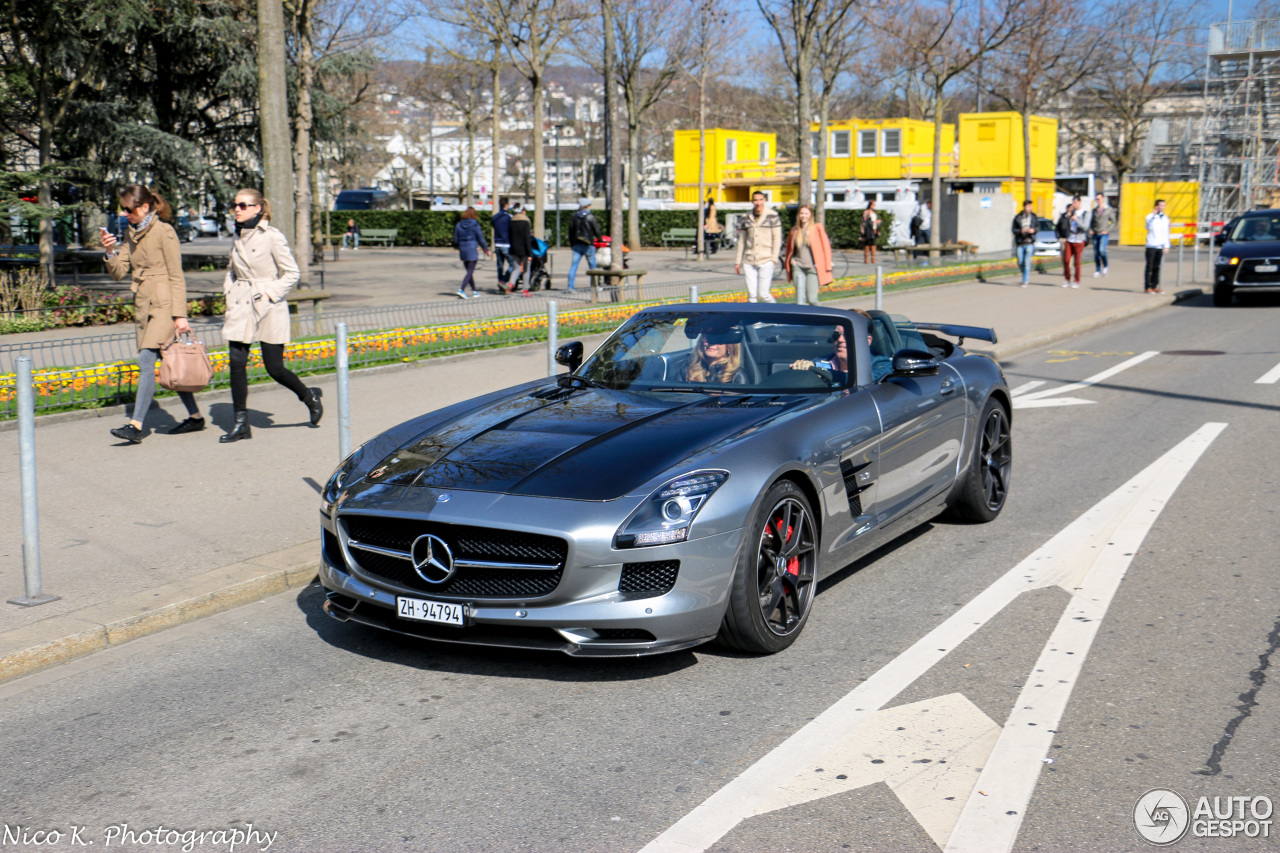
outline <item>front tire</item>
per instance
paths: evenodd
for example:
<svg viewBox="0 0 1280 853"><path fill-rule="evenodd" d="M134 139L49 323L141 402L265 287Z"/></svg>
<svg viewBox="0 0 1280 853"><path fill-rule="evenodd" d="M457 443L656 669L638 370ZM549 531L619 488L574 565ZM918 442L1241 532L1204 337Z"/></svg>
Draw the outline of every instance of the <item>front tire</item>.
<svg viewBox="0 0 1280 853"><path fill-rule="evenodd" d="M1213 295L1213 303L1215 307L1231 307L1234 295L1232 285L1226 285L1218 284L1214 286Z"/></svg>
<svg viewBox="0 0 1280 853"><path fill-rule="evenodd" d="M951 504L952 514L961 521L984 523L992 521L1000 514L1007 497L1012 465L1012 445L1009 415L1003 405L991 398L984 407L979 426L973 458Z"/></svg>
<svg viewBox="0 0 1280 853"><path fill-rule="evenodd" d="M816 588L818 532L808 499L794 483L784 480L771 486L751 527L732 580L728 606L719 635L720 642L727 647L756 654L772 654L789 647L801 633L811 611Z"/></svg>

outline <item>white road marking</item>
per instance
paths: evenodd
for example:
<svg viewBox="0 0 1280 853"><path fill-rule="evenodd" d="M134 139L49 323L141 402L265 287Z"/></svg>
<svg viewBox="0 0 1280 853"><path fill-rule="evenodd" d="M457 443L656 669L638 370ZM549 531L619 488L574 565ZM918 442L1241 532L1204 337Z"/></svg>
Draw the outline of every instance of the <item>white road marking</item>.
<svg viewBox="0 0 1280 853"><path fill-rule="evenodd" d="M1082 577L1065 577L1061 585L1075 592L1027 679L1014 707L944 850L948 853L988 853L1011 850L1053 740L1053 733L1061 718L1107 610L1126 573L1154 521L1192 467L1226 425L1210 423L1201 428L1120 490L1129 508Z"/></svg>
<svg viewBox="0 0 1280 853"><path fill-rule="evenodd" d="M1016 397L1047 383L1043 380L1032 380L1034 381L1029 381L1011 390L1011 396Z"/></svg>
<svg viewBox="0 0 1280 853"><path fill-rule="evenodd" d="M963 607L644 847L642 853L706 851L745 818L774 810L779 786L789 783L829 753L833 744L857 740L868 743L859 730L876 717L876 712L987 623L1026 590L1061 585L1073 594L1099 563L1108 566L1097 575L1119 580L1131 557L1166 503L1200 455L1226 424L1207 424L1076 520L977 595ZM1024 789L1028 800L1047 746L1035 754L1037 774ZM1096 602L1100 580L1090 582L1087 600ZM1077 622L1074 611L1065 620L1097 630L1097 623ZM1033 753L1019 748L1017 755L1024 759ZM1047 735L1052 726L1035 726ZM950 837L960 843L959 830ZM936 817L929 820L938 829Z"/></svg>
<svg viewBox="0 0 1280 853"><path fill-rule="evenodd" d="M1041 399L1013 398L1013 409L1020 409L1043 408L1089 404L1094 404L1096 401L1070 397L1061 398L1057 397L1050 397Z"/></svg>
<svg viewBox="0 0 1280 853"><path fill-rule="evenodd" d="M1029 394L1019 398L1023 400L1039 399L1054 395L1078 391L1101 382L1160 353L1156 351L1148 351L1125 361L1079 382Z"/></svg>
<svg viewBox="0 0 1280 853"><path fill-rule="evenodd" d="M1257 380L1256 379L1255 384L1274 384L1280 381L1280 363Z"/></svg>

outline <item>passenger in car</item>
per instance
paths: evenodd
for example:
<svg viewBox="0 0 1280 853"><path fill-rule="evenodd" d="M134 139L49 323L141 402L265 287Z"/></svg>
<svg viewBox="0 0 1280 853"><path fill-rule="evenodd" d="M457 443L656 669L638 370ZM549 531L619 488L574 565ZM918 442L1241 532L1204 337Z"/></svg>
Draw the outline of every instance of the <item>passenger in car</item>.
<svg viewBox="0 0 1280 853"><path fill-rule="evenodd" d="M848 347L844 327L836 326L831 338L833 345L833 352L826 357L813 360L805 359L798 359L790 365L792 370L807 370L811 368L817 368L830 371L834 380L841 385L846 381L849 371Z"/></svg>
<svg viewBox="0 0 1280 853"><path fill-rule="evenodd" d="M748 380L742 369L742 348L740 343L730 343L725 341L724 335L699 334L693 348L689 362L683 377L685 381L703 383L726 383L745 384Z"/></svg>

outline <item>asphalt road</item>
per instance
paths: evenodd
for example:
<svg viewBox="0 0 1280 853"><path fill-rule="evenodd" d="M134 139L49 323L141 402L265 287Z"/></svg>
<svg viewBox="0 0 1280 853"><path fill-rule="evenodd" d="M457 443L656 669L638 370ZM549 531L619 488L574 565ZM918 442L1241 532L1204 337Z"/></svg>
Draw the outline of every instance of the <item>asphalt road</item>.
<svg viewBox="0 0 1280 853"><path fill-rule="evenodd" d="M1280 297L1256 298L1232 310L1212 309L1207 296L1028 354L1004 365L1020 400L1014 412L1015 482L1005 513L989 526L934 523L824 581L806 632L789 651L765 659L710 648L638 661L581 661L555 656L437 647L333 622L321 613L317 588L269 599L0 686L0 834L2 849L79 849L75 841L113 849L180 850L181 835L147 836L146 830L268 832L271 850L714 851L936 850L1147 851L1134 823L1135 804L1149 789L1171 788L1195 811L1199 797L1246 797L1240 832L1280 797L1276 666L1280 666L1280 447L1275 440L1280 382L1258 383L1280 364ZM1276 850L1275 825L1267 838L1183 838L1177 850ZM34 829L67 833L50 846L10 840ZM229 849L211 834L193 850ZM260 836L234 849L264 849Z"/></svg>

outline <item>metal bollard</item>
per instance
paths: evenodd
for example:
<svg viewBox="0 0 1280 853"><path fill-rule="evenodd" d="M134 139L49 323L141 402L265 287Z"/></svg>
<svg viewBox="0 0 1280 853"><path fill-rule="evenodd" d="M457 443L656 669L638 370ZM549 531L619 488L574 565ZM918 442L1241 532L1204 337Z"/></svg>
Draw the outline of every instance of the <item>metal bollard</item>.
<svg viewBox="0 0 1280 853"><path fill-rule="evenodd" d="M689 301L695 304L699 302L699 297L698 288L696 284L692 284L689 289L690 291L690 297Z"/></svg>
<svg viewBox="0 0 1280 853"><path fill-rule="evenodd" d="M1183 238L1179 236L1176 281L1176 285L1180 286L1182 282L1182 269L1184 242Z"/></svg>
<svg viewBox="0 0 1280 853"><path fill-rule="evenodd" d="M346 322L340 322L335 325L335 355L337 378L339 459L347 459L351 451L350 428L349 377L348 330Z"/></svg>
<svg viewBox="0 0 1280 853"><path fill-rule="evenodd" d="M40 564L38 514L34 433L34 393L32 381L32 361L27 355L15 358L17 381L18 424L20 467L20 489L22 506L23 536L24 596L10 599L8 603L28 607L59 600L60 596L43 593Z"/></svg>
<svg viewBox="0 0 1280 853"><path fill-rule="evenodd" d="M558 367L555 357L558 346L558 309L556 300L548 300L547 306L548 312L548 376L556 376L558 372Z"/></svg>
<svg viewBox="0 0 1280 853"><path fill-rule="evenodd" d="M1196 234L1194 238L1193 247L1192 278L1191 280L1194 285L1198 280L1198 274L1200 239L1199 223L1197 223Z"/></svg>
<svg viewBox="0 0 1280 853"><path fill-rule="evenodd" d="M883 267L878 264L876 268L875 289L875 310L883 310Z"/></svg>

